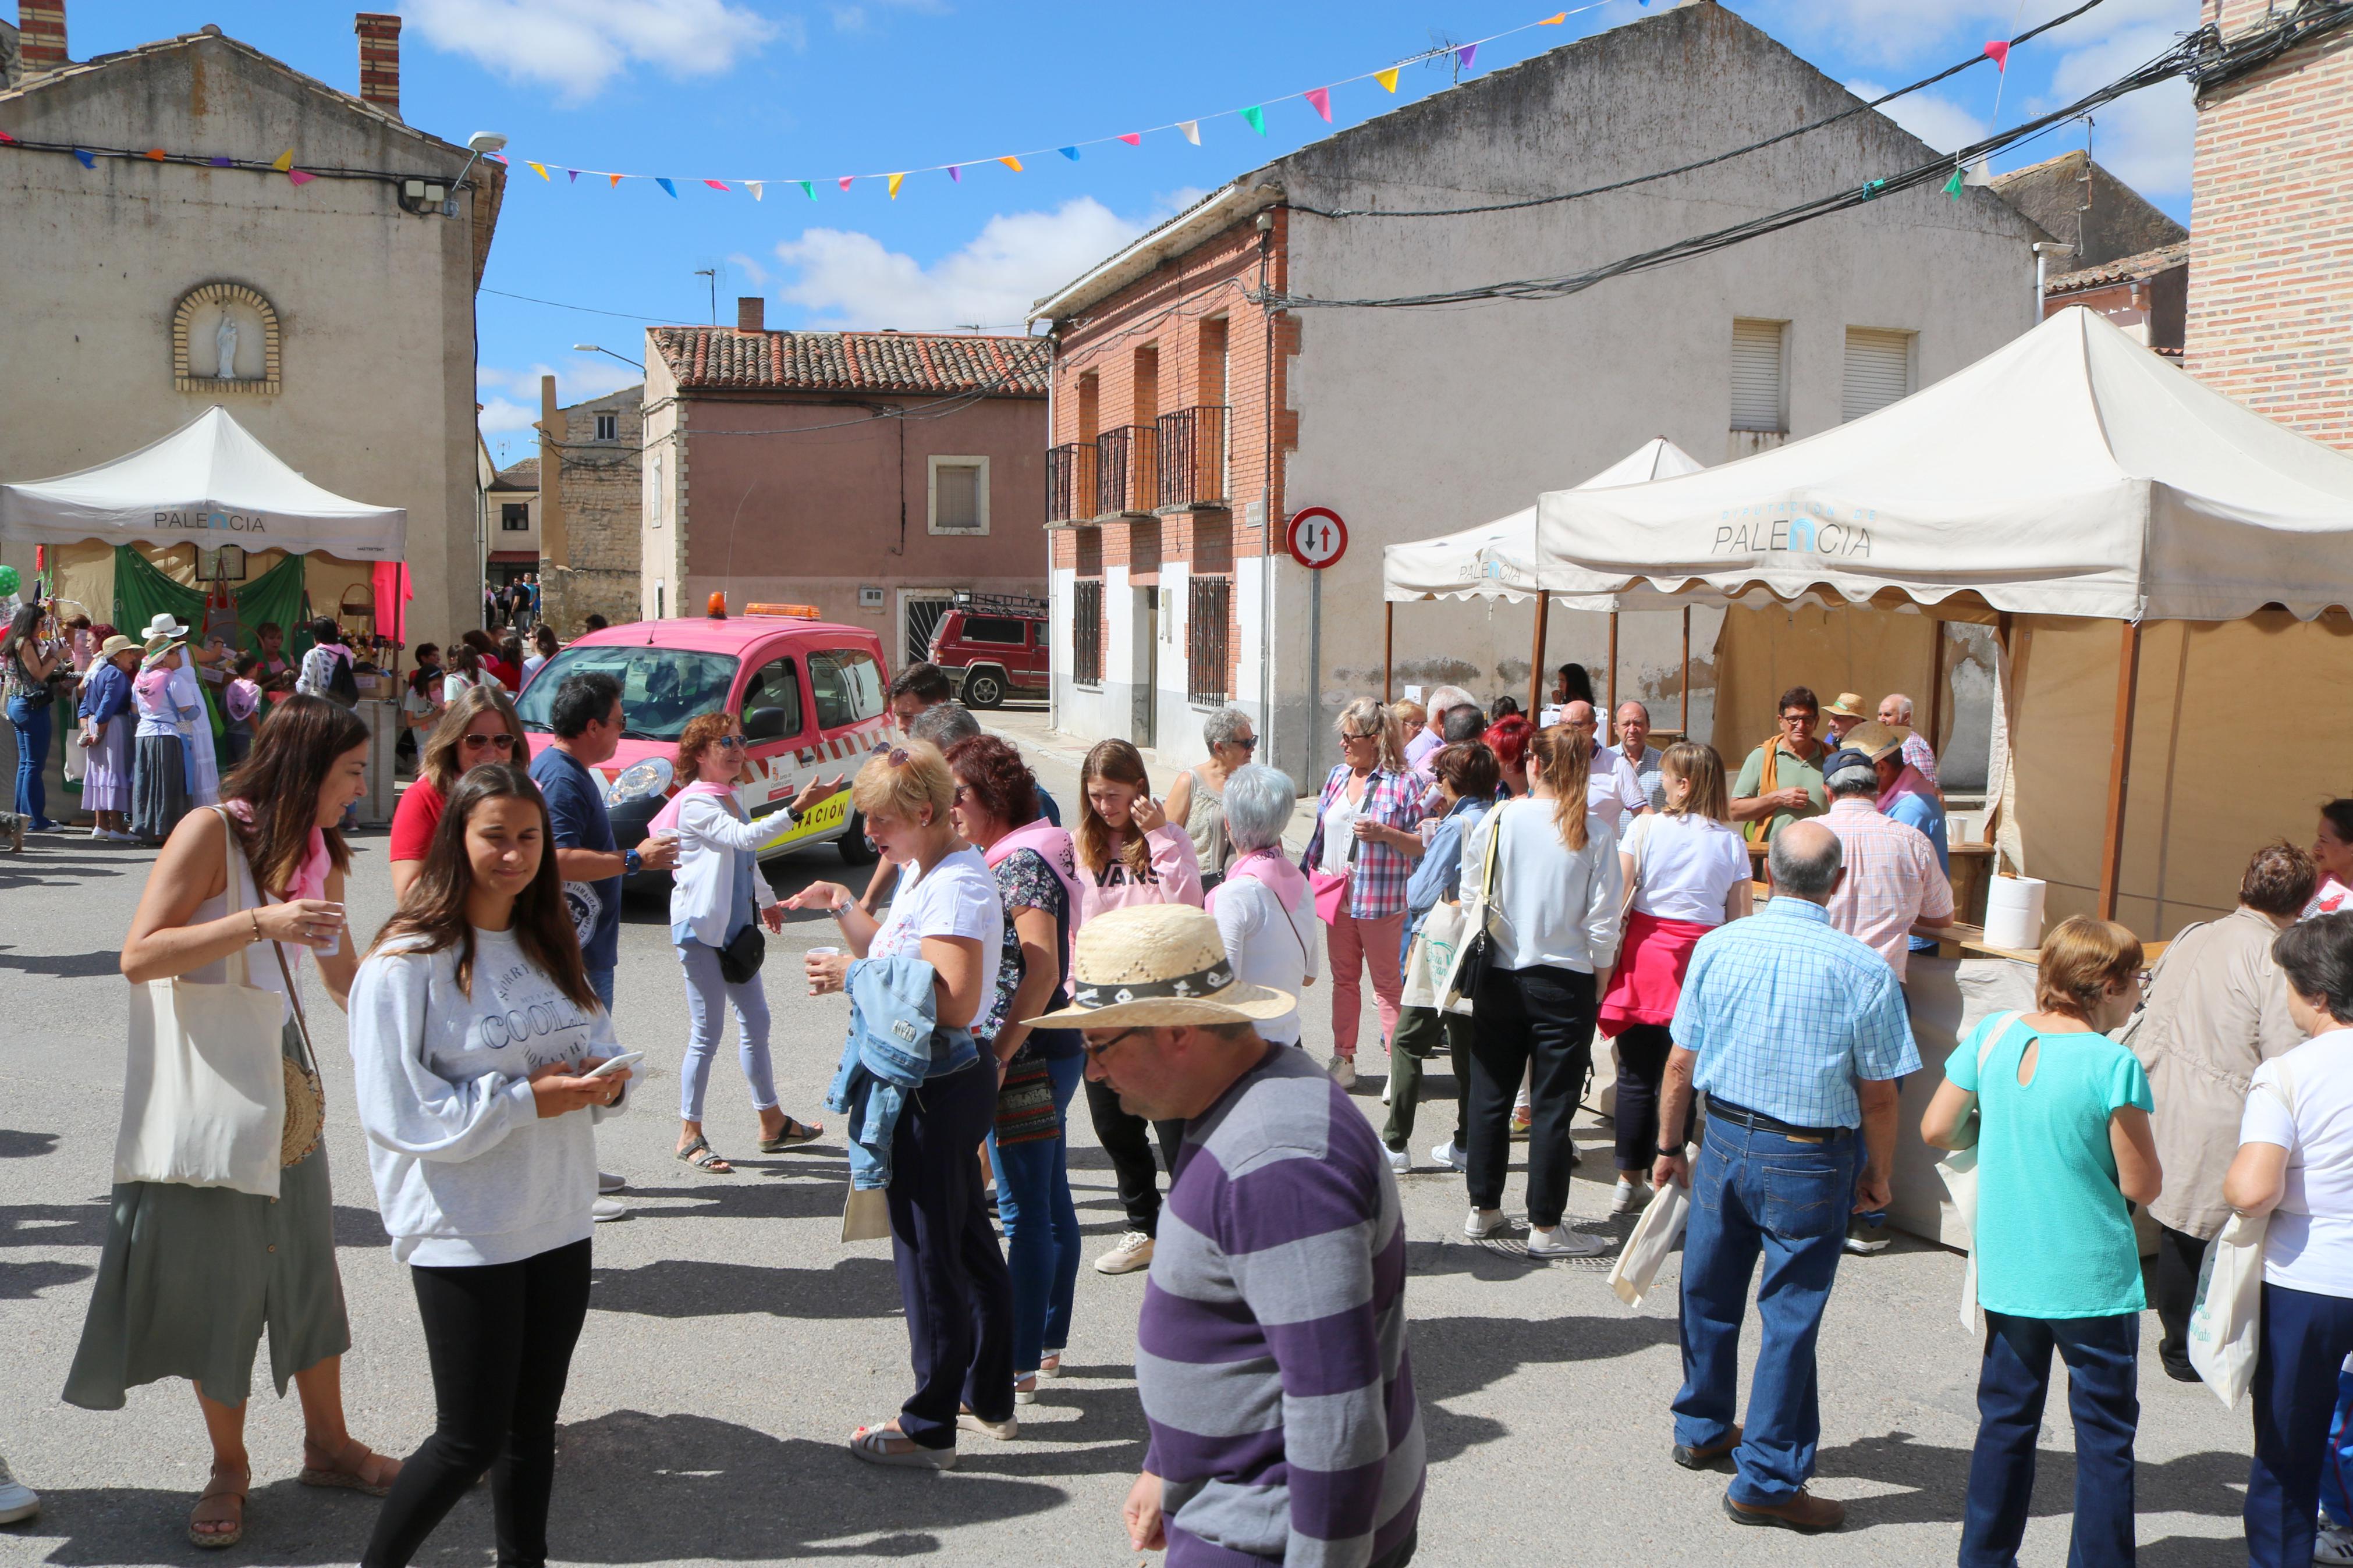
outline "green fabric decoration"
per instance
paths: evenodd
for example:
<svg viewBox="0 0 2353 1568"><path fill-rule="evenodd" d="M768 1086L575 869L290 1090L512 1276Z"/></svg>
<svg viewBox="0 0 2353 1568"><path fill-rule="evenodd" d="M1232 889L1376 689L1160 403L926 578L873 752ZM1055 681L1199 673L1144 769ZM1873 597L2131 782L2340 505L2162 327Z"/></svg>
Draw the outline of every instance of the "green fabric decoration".
<svg viewBox="0 0 2353 1568"><path fill-rule="evenodd" d="M1963 195L1964 184L1963 172L1957 165L1947 184L1942 187L1943 193L1957 200Z"/></svg>
<svg viewBox="0 0 2353 1568"><path fill-rule="evenodd" d="M306 557L293 552L266 573L238 587L235 593L241 648L245 651L259 651L254 630L264 621L279 624L287 633L284 647L285 656L296 662L312 645L313 639L302 629Z"/></svg>
<svg viewBox="0 0 2353 1568"><path fill-rule="evenodd" d="M201 626L205 597L199 590L180 584L160 571L133 546L117 546L114 552L115 562L114 623L121 634L141 641L144 628L158 614L167 614L191 628Z"/></svg>

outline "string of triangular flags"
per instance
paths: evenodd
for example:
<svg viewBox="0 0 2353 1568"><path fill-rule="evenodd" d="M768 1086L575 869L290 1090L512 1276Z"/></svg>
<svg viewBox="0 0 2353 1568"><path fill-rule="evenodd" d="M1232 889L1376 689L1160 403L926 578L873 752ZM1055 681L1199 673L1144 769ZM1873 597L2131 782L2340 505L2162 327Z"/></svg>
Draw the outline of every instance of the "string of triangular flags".
<svg viewBox="0 0 2353 1568"><path fill-rule="evenodd" d="M2006 40L1989 40L1984 46L1982 54L1995 61L1997 68L1997 85L1992 113L1993 129L2000 129L2000 106L2002 89L2006 86L2007 61L2010 51L2010 43ZM1952 174L1942 188L1943 193L1955 200L1961 199L1965 186L1965 170L1962 161L1957 156Z"/></svg>
<svg viewBox="0 0 2353 1568"><path fill-rule="evenodd" d="M566 175L566 185L576 184L584 175L614 188L629 180L648 181L675 199L681 184L728 194L742 191L761 201L769 186L798 190L807 200L817 200L820 185L831 184L846 194L860 182L882 182L894 201L912 174L942 174L960 184L966 172L997 164L1016 174L1026 172L1026 161L1059 157L1077 163L1086 149L1115 142L1139 148L1146 136L1174 132L1193 146L1202 145L1202 127L1221 119L1237 118L1261 137L1268 135L1267 110L1273 105L1301 100L1326 124L1333 121L1332 95L1335 89L1371 80L1390 95L1397 92L1402 69L1451 56L1457 73L1472 71L1481 47L1534 28L1562 26L1570 18L1623 0L1588 0L1583 4L1468 43L1441 45L1392 65L1253 104L1134 131L1078 141L1060 145L978 157L897 171L815 178L675 177L571 166L556 160L518 158L511 153L499 161L527 168L549 184L557 172ZM1652 0L1635 0L1647 8Z"/></svg>

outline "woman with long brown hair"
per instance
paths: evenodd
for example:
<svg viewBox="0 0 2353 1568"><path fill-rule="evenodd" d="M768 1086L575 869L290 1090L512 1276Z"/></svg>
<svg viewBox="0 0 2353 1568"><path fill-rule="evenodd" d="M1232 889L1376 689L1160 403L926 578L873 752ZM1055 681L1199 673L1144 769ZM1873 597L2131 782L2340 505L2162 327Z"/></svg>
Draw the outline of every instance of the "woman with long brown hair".
<svg viewBox="0 0 2353 1568"><path fill-rule="evenodd" d="M85 1409L121 1409L128 1388L170 1376L194 1382L213 1449L212 1473L187 1526L194 1545L226 1548L241 1539L251 1468L243 1436L254 1355L267 1326L276 1388L298 1385L305 1419L302 1482L384 1493L399 1468L349 1437L340 1389L340 1358L351 1341L334 1254L332 1192L322 1142L282 1163L280 1130L264 1127L259 1178L231 1129L160 1128L182 1152L204 1143L227 1151L160 1162L148 1154L158 1129L157 1051L133 1053L108 1230L100 1271L64 1397ZM226 783L226 801L185 817L159 855L124 944L120 965L142 1008L153 983L225 992L242 986L278 994L280 1028L252 1047L312 1075L298 1000L288 984L312 952L329 994L341 1005L352 982L354 957L343 938L343 894L349 854L334 825L365 789L366 727L351 712L321 698L294 697L280 704L258 731L254 750Z"/></svg>
<svg viewBox="0 0 2353 1568"><path fill-rule="evenodd" d="M1072 939L1087 921L1109 909L1133 905L1183 902L1201 907L1205 898L1196 849L1185 827L1169 821L1162 805L1151 796L1149 779L1139 751L1126 741L1106 740L1092 747L1082 764L1081 816L1072 837L1078 865L1079 903L1071 921ZM1089 1109L1099 1141L1112 1161L1128 1225L1115 1247L1093 1261L1098 1272L1124 1275L1150 1266L1161 1202L1145 1121L1123 1110L1110 1087L1089 1079L1085 1085ZM1157 1129L1165 1162L1172 1167L1182 1137L1182 1123L1166 1122Z"/></svg>
<svg viewBox="0 0 2353 1568"><path fill-rule="evenodd" d="M459 1498L490 1471L501 1562L543 1563L556 1416L587 1304L596 1173L590 1123L620 1106L629 1070L596 1071L617 1053L610 1018L590 986L556 869L546 804L522 769L491 763L460 778L414 886L360 966L353 989L351 1039L357 1100L383 1219L396 1259L410 1266L434 1381L438 1426L404 1468L378 1519L363 1561L370 1568L405 1565Z"/></svg>
<svg viewBox="0 0 2353 1568"><path fill-rule="evenodd" d="M1564 1222L1574 1156L1568 1132L1588 1069L1599 974L1611 968L1619 943L1622 886L1615 834L1587 803L1591 744L1572 730L1557 727L1538 732L1531 746L1532 795L1500 805L1484 817L1464 843L1462 879L1466 890L1481 887L1492 842L1495 864L1483 902L1493 946L1491 963L1475 993L1467 1131L1468 1237L1482 1238L1503 1226L1501 1203L1508 1163L1512 1103L1524 1072L1531 1073L1532 1121L1528 1156L1529 1256L1539 1258L1595 1255L1609 1248L1607 1239L1571 1231Z"/></svg>
<svg viewBox="0 0 2353 1568"><path fill-rule="evenodd" d="M460 776L476 767L495 763L527 767L530 756L527 735L509 699L493 685L486 684L466 689L447 706L422 749L417 779L402 793L391 824L387 851L396 900L404 897L418 876L448 800Z"/></svg>

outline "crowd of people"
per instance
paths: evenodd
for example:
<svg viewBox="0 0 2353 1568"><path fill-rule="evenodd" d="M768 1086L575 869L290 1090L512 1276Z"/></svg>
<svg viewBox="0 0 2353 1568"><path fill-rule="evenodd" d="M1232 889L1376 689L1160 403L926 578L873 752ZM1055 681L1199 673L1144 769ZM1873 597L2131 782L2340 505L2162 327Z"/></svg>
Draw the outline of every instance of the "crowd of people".
<svg viewBox="0 0 2353 1568"><path fill-rule="evenodd" d="M743 726L723 710L693 717L676 742L676 791L638 847L617 846L596 776L628 725L621 687L601 672L562 680L536 759L507 693L514 647L418 650L417 777L400 797L388 855L397 912L366 942L345 925L346 812L365 789L366 728L335 698L340 643L323 635L294 672L237 658L239 741L203 800L174 692L185 630L98 658L81 701L138 713L123 809L165 838L121 954L149 1049L135 1053L107 1241L65 1397L101 1410L161 1377L195 1383L213 1462L186 1532L202 1548L240 1540L252 1470L241 1434L260 1335L305 1412L302 1481L383 1496L366 1568L408 1563L461 1494L489 1474L501 1561L544 1561L556 1417L586 1309L592 1227L623 1211L596 1158L594 1123L627 1108L634 1070L611 1026L623 879L670 870L669 925L686 997L677 1159L712 1180L736 1173L705 1113L727 1017L765 1154L819 1139L778 1097L761 958L792 913L823 912L839 936L804 959L807 987L851 1004L828 1110L849 1158L852 1223L892 1237L915 1385L896 1412L849 1435L851 1455L881 1467L950 1469L966 1435L1009 1440L1068 1348L1082 1253L1067 1121L1081 1085L1126 1220L1098 1272L1152 1272L1137 1324L1138 1381L1151 1442L1125 1512L1134 1543L1186 1563L1316 1560L1402 1568L1416 1550L1424 1458L1408 1363L1399 1174L1413 1170L1417 1110L1442 1052L1457 1089L1452 1129L1429 1160L1462 1176L1467 1238L1505 1235L1513 1142L1524 1138L1527 1257L1596 1257L1617 1243L1570 1215L1571 1132L1602 1041L1615 1053L1613 1215L1688 1190L1672 1460L1732 1472L1724 1509L1738 1524L1834 1530L1844 1510L1809 1489L1820 1430L1813 1350L1841 1256L1883 1249L1903 1078L1942 1066L1919 1135L1978 1160L1974 1257L1986 1332L1961 1562L2015 1561L2054 1352L2068 1365L2078 1454L2073 1561L2130 1563L2141 1276L2132 1206L2158 1219L2160 1361L2182 1378L2200 1261L2232 1215L2268 1220L2247 1531L2253 1563L2353 1562L2353 1519L2321 1483L2353 1386L2353 801L2328 805L2314 850L2268 844L2249 863L2237 913L2180 933L2154 969L2123 927L2071 918L2042 942L2033 1009L1984 1018L1942 1064L1923 1064L1902 989L1915 950L1956 917L1936 760L1905 699L1782 693L1775 729L1739 766L1689 738L1658 748L1640 701L1602 721L1581 669L1564 670L1541 724L1447 687L1411 705L1352 700L1336 716L1337 762L1311 795L1256 757L1255 721L1230 709L1206 721L1207 759L1156 796L1143 754L1118 740L1087 752L1070 822L1012 742L984 732L932 666L902 670L887 693L901 732L849 776L811 781L785 809L793 821L845 789L883 864L864 891L819 880L780 900L757 863L779 821L744 815ZM346 1429L336 1368L349 1343L300 973L306 953L349 1020L358 1110L385 1226L415 1285L438 1425L406 1463L374 1453ZM157 1064L223 1059L260 1056L287 1109L254 1119L158 1095ZM1379 1131L1353 1101L1366 983L1390 1069ZM12 627L10 719L57 657ZM1762 1347L1738 1421L1741 1331L1760 1258ZM1330 1058L1301 1049L1306 991L1330 992ZM1315 801L1295 858L1284 840L1303 798ZM191 1000L157 1013L152 982Z"/></svg>

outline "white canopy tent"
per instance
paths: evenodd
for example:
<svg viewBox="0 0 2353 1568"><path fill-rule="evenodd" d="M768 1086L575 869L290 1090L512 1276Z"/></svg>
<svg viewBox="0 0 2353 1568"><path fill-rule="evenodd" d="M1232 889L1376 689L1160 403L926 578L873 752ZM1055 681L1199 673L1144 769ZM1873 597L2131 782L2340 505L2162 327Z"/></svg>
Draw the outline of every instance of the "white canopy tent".
<svg viewBox="0 0 2353 1568"><path fill-rule="evenodd" d="M1535 594L1538 509L1532 505L1487 524L1426 540L1386 546L1383 557L1385 617L1384 689L1388 693L1395 604L1441 599L1494 598L1519 602ZM1639 484L1702 471L1704 466L1665 437L1653 437L1625 458L1588 478L1576 488L1580 491ZM1683 603L1644 589L1630 594L1590 596L1567 607L1614 613L1622 608L1677 609ZM1535 663L1539 668L1550 600L1538 601ZM1614 620L1610 661L1613 704L1616 658ZM1532 673L1532 688L1541 684L1541 668ZM1540 694L1532 689L1531 712Z"/></svg>
<svg viewBox="0 0 2353 1568"><path fill-rule="evenodd" d="M2002 717L2015 758L1995 757L2003 783L2004 848L2013 848L2021 793L2038 821L2037 852L2070 874L2033 873L2070 886L2088 841L2098 848L2096 910L2115 914L2123 870L2125 802L2135 759L2161 774L2158 816L2198 812L2203 818L2134 847L2155 924L2168 923L2167 904L2211 909L2253 845L2228 807L2246 795L2243 773L2217 770L2211 738L2181 724L2190 692L2273 689L2284 655L2306 676L2348 668L2353 641L2340 612L2284 646L2281 634L2353 605L2353 459L2276 426L2194 381L2086 309L2066 310L1976 364L1896 405L1820 435L1714 469L1634 487L1548 492L1538 500L1536 582L1562 595L1657 594L1787 606L1809 599L1998 624L2006 658ZM2173 729L2134 742L2146 622L2248 623L2178 630L2179 668L2161 670ZM2334 794L2352 781L2353 747L2332 733L2301 748ZM2116 679L2113 736L2085 730L2080 695ZM2025 682L2010 633L2041 626L2051 650ZM2086 616L2122 623L2118 653L2087 656ZM1738 613L1727 619L1718 668L1739 667ZM2106 774L2105 834L2080 818ZM1815 626L1774 637L1816 637L1816 668L1836 663ZM2067 723L2028 738L2037 702Z"/></svg>
<svg viewBox="0 0 2353 1568"><path fill-rule="evenodd" d="M396 562L405 555L406 510L375 506L335 495L290 468L217 405L176 431L113 461L55 479L0 485L0 538L40 544L67 544L92 539L114 545L234 544L254 551L318 552L361 562Z"/></svg>

